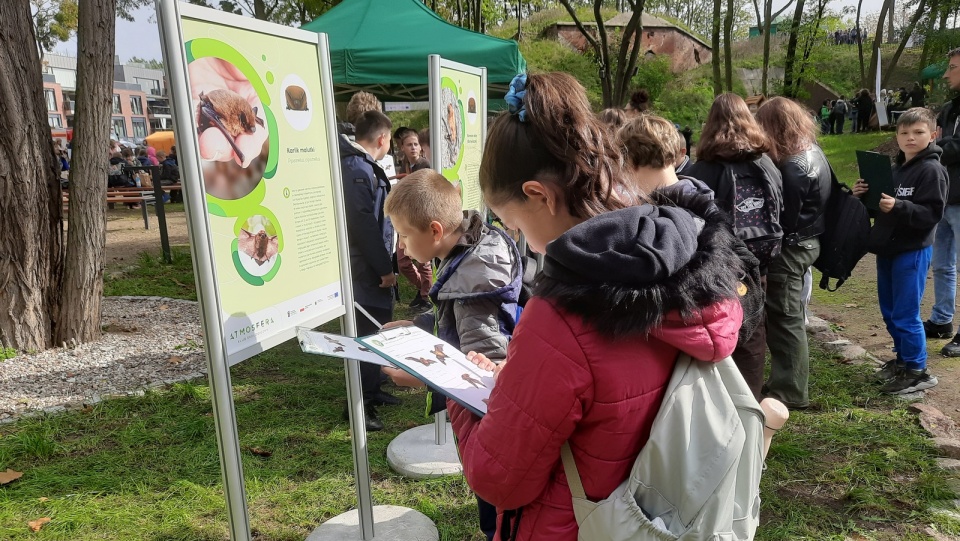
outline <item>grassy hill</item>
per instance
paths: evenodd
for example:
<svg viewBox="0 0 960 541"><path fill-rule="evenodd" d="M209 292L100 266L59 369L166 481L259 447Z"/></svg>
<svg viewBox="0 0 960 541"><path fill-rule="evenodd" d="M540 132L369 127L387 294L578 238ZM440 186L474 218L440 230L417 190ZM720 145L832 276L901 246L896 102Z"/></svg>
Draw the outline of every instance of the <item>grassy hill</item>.
<svg viewBox="0 0 960 541"><path fill-rule="evenodd" d="M698 132L713 99L712 69L709 63L684 73L673 74L663 58L650 61L641 60L638 72L631 83L634 88L646 88L651 92L657 112L681 125L689 125ZM520 48L532 72L561 71L574 75L585 87L592 103L597 110L601 107L601 93L596 64L590 55L581 54L553 40L540 38L542 31L554 22L572 20L568 13L560 7L536 13L522 21ZM849 95L860 88L858 52L856 46L829 46L814 48L807 74L842 94ZM762 67L762 40L755 39L740 41L734 44L734 92L745 94L745 87L737 75L737 68L755 69ZM893 88L911 85L919 69L919 48L904 51L887 86ZM784 63L786 39L775 39L771 45L770 67L782 67ZM509 39L517 36L517 20L512 18L499 26L489 29L489 34ZM887 63L892 56L896 45L884 45L880 52ZM583 8L579 13L582 21L593 21L592 11ZM865 50L865 70L869 72L869 50ZM770 93L774 94L777 86L773 82ZM613 16L616 12L609 10L605 17Z"/></svg>

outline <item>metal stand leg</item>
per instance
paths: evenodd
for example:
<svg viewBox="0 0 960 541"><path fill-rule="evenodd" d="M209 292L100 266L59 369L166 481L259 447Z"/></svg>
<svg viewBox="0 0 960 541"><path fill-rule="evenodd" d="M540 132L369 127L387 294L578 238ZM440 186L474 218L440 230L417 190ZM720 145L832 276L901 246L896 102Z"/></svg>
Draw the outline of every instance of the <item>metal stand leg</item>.
<svg viewBox="0 0 960 541"><path fill-rule="evenodd" d="M435 414L435 420L434 424L435 428L435 443L438 445L442 445L446 444L446 411L442 411Z"/></svg>

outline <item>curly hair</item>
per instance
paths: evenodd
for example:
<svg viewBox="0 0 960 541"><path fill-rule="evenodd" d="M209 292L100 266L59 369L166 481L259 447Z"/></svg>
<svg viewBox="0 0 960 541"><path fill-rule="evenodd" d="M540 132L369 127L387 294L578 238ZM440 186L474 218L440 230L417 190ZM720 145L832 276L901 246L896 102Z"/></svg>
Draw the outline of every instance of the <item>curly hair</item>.
<svg viewBox="0 0 960 541"><path fill-rule="evenodd" d="M349 101L346 108L346 118L348 122L356 126L363 114L369 111L375 111L382 112L382 103L372 94L367 92L361 91L354 94Z"/></svg>
<svg viewBox="0 0 960 541"><path fill-rule="evenodd" d="M674 164L680 156L679 149L685 149L685 142L674 124L663 118L652 114L641 114L626 122L618 133L619 139L623 147L628 164L635 168L642 167L649 167L661 169Z"/></svg>

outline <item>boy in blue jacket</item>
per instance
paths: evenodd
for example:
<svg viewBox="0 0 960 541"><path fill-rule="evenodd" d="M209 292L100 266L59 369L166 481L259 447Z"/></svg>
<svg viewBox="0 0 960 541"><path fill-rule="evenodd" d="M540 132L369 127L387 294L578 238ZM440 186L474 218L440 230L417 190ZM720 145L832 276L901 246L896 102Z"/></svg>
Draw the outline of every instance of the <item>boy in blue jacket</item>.
<svg viewBox="0 0 960 541"><path fill-rule="evenodd" d="M474 351L497 363L506 358L507 344L515 325L523 272L519 251L511 239L503 232L486 224L478 211L463 211L459 190L441 175L430 169L423 169L410 174L394 187L386 201L385 212L392 222L398 235L400 245L411 258L421 262L440 260L435 267L437 278L429 293L436 312L418 317L415 324L466 353ZM496 509L478 498L481 529L490 541L496 528ZM421 382L401 370L384 368L385 372L400 386L424 386ZM446 405L442 394L434 393L430 413L442 411Z"/></svg>
<svg viewBox="0 0 960 541"><path fill-rule="evenodd" d="M926 371L926 347L925 334L920 314L920 306L931 260L934 231L943 214L947 191L947 172L939 160L942 150L933 143L936 121L934 115L924 108L911 108L900 116L897 122L897 140L900 150L893 175L893 195L882 194L868 243L869 250L877 256L877 282L879 306L888 331L893 339L897 358L886 363L876 376L883 383L882 392L889 394L903 394L931 388L938 384L937 378ZM855 196L862 197L868 190L868 184L860 178L852 189Z"/></svg>

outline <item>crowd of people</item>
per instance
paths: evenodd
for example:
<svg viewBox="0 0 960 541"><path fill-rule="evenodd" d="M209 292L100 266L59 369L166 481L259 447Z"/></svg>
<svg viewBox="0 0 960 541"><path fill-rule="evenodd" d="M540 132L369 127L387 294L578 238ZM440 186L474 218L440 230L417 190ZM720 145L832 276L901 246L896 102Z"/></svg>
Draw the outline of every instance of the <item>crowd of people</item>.
<svg viewBox="0 0 960 541"><path fill-rule="evenodd" d="M584 496L594 502L605 498L624 480L649 435L679 353L709 364L731 356L756 399L772 398L791 409L809 408L809 351L805 327L811 268L818 256L834 174L816 139L822 128L802 105L780 96L766 101L753 115L742 98L729 92L715 98L692 159L685 135L673 123L654 114L641 98L627 108L592 113L584 88L567 73L518 75L506 97L508 108L491 122L479 172L485 205L507 229L521 232L530 250L543 255L543 268L533 281L524 280L524 258L511 239L475 211L462 211L459 190L431 168L424 152L430 133L394 128L375 97L361 92L351 100L340 138L353 285L357 301L376 322L357 310L358 334L376 333L378 321L423 326L494 372L495 384L483 418L432 391L432 411L449 410L467 482L477 495L481 529L488 539L576 540L578 528L561 458L562 447L579 469ZM910 107L897 118L898 155L893 170L894 189L881 195L868 246L877 257L877 301L896 353L875 376L882 393L902 394L935 387L938 379L926 369L926 339L952 337L960 215L960 108L960 97L947 105L939 120L925 107ZM367 430L383 429L375 407L400 402L380 387L387 376L399 385L422 386L404 372L360 364ZM393 322L395 258L417 290L416 305L434 308L410 322ZM934 266L937 303L930 320L922 321L920 302L930 261ZM393 146L398 149L400 179L392 183L378 164ZM960 52L950 52L949 83L960 91ZM852 190L858 198L870 192L870 182L860 179ZM960 357L959 333L942 352ZM864 89L853 102L864 111L871 95ZM825 102L825 117L844 112ZM827 130L842 134L842 119ZM770 372L765 378L766 351L770 352ZM522 303L522 319L510 317Z"/></svg>
<svg viewBox="0 0 960 541"><path fill-rule="evenodd" d="M868 34L859 27L852 27L854 28L839 29L832 32L828 31L826 34L827 38L833 41L834 45L852 45L861 44L868 39Z"/></svg>

